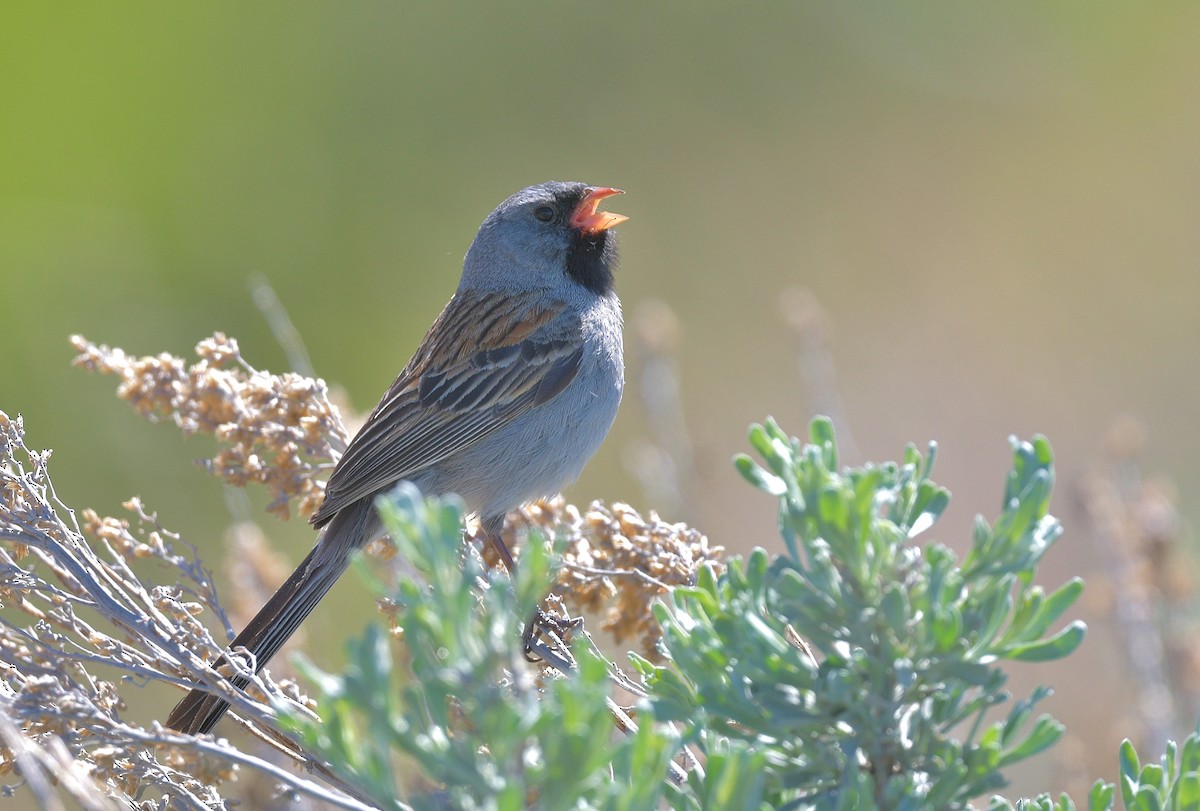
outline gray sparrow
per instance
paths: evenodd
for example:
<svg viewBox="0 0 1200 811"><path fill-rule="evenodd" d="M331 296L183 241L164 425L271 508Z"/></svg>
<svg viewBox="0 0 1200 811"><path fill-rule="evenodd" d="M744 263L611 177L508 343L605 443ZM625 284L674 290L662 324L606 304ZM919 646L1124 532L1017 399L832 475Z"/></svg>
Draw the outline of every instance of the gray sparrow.
<svg viewBox="0 0 1200 811"><path fill-rule="evenodd" d="M384 532L373 500L405 479L428 495L458 494L482 525L510 569L512 558L498 536L507 512L537 498L553 494L575 479L603 441L614 419L623 390L622 314L614 288L617 243L610 229L628 218L598 209L598 203L620 191L581 183L549 182L525 188L501 203L484 221L466 255L459 286L409 361L340 458L327 484L324 501L310 521L323 530L311 553L229 646L248 650L257 672L272 658L346 569L351 554ZM166 725L187 734L208 733L228 708L227 702L196 687L172 710ZM233 684L243 688L249 679L234 677Z"/></svg>

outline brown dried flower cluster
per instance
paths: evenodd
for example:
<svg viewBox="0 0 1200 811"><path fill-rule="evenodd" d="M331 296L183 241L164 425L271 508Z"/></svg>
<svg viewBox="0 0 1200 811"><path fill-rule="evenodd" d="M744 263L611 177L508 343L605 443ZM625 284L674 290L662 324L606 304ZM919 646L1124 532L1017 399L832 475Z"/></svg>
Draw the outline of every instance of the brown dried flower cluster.
<svg viewBox="0 0 1200 811"><path fill-rule="evenodd" d="M301 516L311 515L322 501L325 474L346 447L347 433L337 409L330 403L325 382L292 373L274 375L256 370L244 360L236 341L218 332L195 346L199 361L187 367L182 359L166 353L155 356L132 357L120 349L94 344L77 335L70 340L79 354L73 362L78 367L122 378L116 393L150 421L171 420L187 435L199 433L215 436L221 446L216 456L201 461L210 472L236 487L255 482L266 486L273 498L267 510L286 519L293 499Z"/></svg>
<svg viewBox="0 0 1200 811"><path fill-rule="evenodd" d="M643 655L656 659L660 630L650 607L673 587L695 584L699 569L706 564L721 568L722 546L710 546L706 535L684 524L664 522L653 510L646 518L627 504L594 502L584 513L558 496L537 502L510 515L503 532L511 549L519 534L531 527L539 528L562 545L563 564L557 575L556 590L570 610L603 616L602 628L611 633L617 642L640 636ZM484 546L485 558L490 556L490 546ZM482 542L476 529L476 540Z"/></svg>

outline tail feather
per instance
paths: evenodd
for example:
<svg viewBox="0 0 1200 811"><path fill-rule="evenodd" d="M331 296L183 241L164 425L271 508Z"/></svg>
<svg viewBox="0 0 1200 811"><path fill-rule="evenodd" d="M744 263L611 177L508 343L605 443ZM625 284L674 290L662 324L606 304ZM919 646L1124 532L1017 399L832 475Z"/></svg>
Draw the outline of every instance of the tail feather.
<svg viewBox="0 0 1200 811"><path fill-rule="evenodd" d="M232 642L229 649L244 648L252 654L256 673L262 669L287 641L347 568L350 553L363 545L378 533L378 519L371 499L364 499L338 513L305 559ZM168 727L189 734L209 733L229 707L228 701L196 687L175 706L165 722ZM230 678L235 687L244 688L249 682L247 675ZM223 654L211 665L215 670L229 664L228 654Z"/></svg>

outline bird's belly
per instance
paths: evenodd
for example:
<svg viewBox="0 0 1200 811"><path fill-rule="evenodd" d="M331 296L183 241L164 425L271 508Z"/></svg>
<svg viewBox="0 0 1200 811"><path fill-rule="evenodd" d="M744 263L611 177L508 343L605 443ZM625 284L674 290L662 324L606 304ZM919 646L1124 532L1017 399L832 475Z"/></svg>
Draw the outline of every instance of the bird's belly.
<svg viewBox="0 0 1200 811"><path fill-rule="evenodd" d="M456 491L463 499L468 510L485 518L501 515L529 501L556 493L576 479L587 462L598 449L613 422L622 394L623 378L619 364L600 357L593 361L591 370L583 369L561 394L550 402L530 410L496 432L437 465L433 474L417 484L428 492Z"/></svg>

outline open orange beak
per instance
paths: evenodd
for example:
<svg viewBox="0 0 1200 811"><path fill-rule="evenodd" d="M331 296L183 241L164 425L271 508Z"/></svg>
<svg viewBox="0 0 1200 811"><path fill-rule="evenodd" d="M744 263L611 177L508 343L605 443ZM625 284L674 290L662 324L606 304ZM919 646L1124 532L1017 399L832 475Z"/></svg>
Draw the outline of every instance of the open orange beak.
<svg viewBox="0 0 1200 811"><path fill-rule="evenodd" d="M593 234L607 230L628 220L627 216L611 212L597 210L599 203L606 198L625 193L621 190L608 187L591 188L572 213L570 220L571 226L586 234Z"/></svg>

